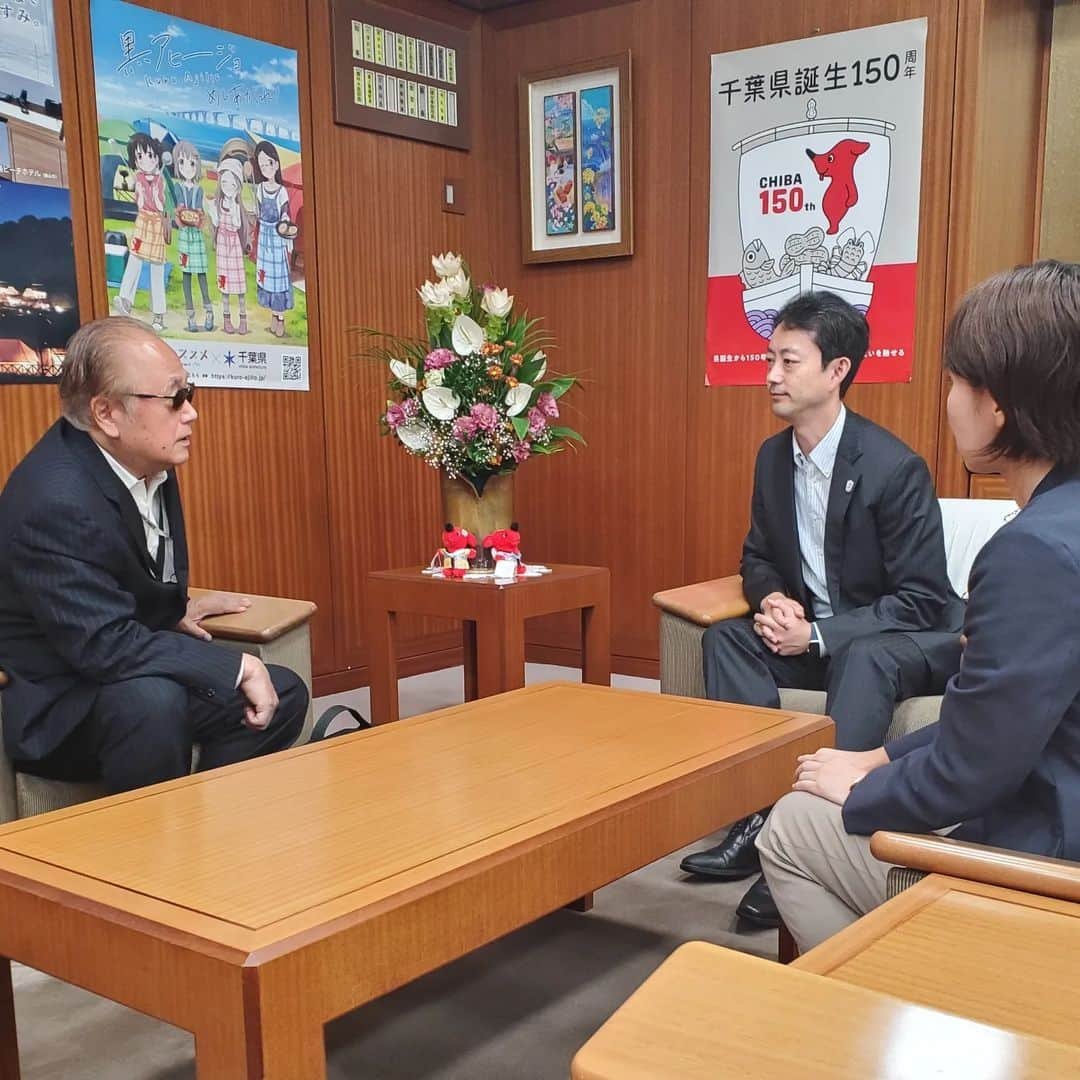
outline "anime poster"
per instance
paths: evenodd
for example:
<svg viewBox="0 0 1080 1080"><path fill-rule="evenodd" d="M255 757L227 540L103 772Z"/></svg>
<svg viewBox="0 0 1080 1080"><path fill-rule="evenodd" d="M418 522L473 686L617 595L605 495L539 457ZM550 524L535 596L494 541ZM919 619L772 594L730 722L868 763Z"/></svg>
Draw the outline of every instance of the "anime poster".
<svg viewBox="0 0 1080 1080"><path fill-rule="evenodd" d="M790 299L809 290L833 291L866 312L871 330L869 351L858 374L859 382L906 382L912 375L927 19L923 18L712 56L711 173L706 385L760 385L765 379L765 350L779 309Z"/></svg>
<svg viewBox="0 0 1080 1080"><path fill-rule="evenodd" d="M91 9L104 215L103 241L111 312L144 320L175 349L196 385L308 390L307 312L304 267L304 206L296 52L116 0L93 0Z"/></svg>
<svg viewBox="0 0 1080 1080"><path fill-rule="evenodd" d="M52 0L4 0L0 5L0 382L37 382L58 377L67 342L78 326L78 304L71 213L58 72L56 60Z"/></svg>

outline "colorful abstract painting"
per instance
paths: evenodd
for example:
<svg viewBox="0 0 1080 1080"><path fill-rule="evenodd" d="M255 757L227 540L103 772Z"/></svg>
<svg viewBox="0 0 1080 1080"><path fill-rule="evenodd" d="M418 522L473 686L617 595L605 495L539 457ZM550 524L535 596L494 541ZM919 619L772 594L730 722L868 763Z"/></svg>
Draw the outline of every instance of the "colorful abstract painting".
<svg viewBox="0 0 1080 1080"><path fill-rule="evenodd" d="M614 199L615 181L613 131L613 86L609 84L581 90L582 206L582 231L588 233L614 230L616 226Z"/></svg>
<svg viewBox="0 0 1080 1080"><path fill-rule="evenodd" d="M546 214L546 231L548 235L574 234L578 231L576 185L577 153L576 126L576 95L572 92L544 96L543 107L544 129Z"/></svg>

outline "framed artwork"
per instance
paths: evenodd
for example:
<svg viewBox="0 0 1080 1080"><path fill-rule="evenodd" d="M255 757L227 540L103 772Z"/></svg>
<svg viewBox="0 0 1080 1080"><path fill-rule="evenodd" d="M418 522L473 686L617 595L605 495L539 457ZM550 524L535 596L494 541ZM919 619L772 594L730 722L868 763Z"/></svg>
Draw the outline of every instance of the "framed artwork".
<svg viewBox="0 0 1080 1080"><path fill-rule="evenodd" d="M469 31L370 0L332 0L335 122L465 150L470 146L469 97L472 68Z"/></svg>
<svg viewBox="0 0 1080 1080"><path fill-rule="evenodd" d="M631 118L631 60L629 52L519 76L519 125L522 241L524 263L556 262L628 255L633 252Z"/></svg>

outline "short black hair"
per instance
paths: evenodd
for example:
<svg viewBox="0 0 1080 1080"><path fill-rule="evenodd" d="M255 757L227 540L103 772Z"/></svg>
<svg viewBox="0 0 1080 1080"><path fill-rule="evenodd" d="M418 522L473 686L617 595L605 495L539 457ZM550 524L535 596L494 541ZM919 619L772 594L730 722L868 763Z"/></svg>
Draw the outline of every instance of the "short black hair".
<svg viewBox="0 0 1080 1080"><path fill-rule="evenodd" d="M997 274L976 286L962 299L946 330L943 367L976 388L985 388L1004 414L1004 425L987 451L991 456L1019 460L1044 460L1080 469L1080 264L1046 260Z"/></svg>
<svg viewBox="0 0 1080 1080"><path fill-rule="evenodd" d="M164 152L160 142L148 134L141 132L135 132L128 141L128 163L130 168L137 169L136 152L139 150L152 152L156 157L160 166L163 160Z"/></svg>
<svg viewBox="0 0 1080 1080"><path fill-rule="evenodd" d="M821 352L823 368L839 357L848 357L851 366L840 387L840 398L844 397L855 378L866 353L869 341L869 328L865 314L838 295L825 291L811 291L799 295L785 304L777 315L775 326L804 331L810 334Z"/></svg>

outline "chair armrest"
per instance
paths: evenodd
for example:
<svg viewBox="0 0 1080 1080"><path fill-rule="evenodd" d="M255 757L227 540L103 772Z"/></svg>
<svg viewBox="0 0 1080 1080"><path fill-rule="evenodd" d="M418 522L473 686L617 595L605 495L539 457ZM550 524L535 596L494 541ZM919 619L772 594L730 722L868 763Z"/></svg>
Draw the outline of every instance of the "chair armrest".
<svg viewBox="0 0 1080 1080"><path fill-rule="evenodd" d="M245 612L209 617L200 624L216 638L233 641L263 643L272 641L298 626L308 621L317 610L317 605L310 601L244 594L252 600L251 606ZM213 591L191 587L188 594L192 597L199 597Z"/></svg>
<svg viewBox="0 0 1080 1080"><path fill-rule="evenodd" d="M912 835L888 832L876 832L871 839L871 852L881 861L909 868L1080 903L1080 864L1066 860L1038 856L931 835Z"/></svg>
<svg viewBox="0 0 1080 1080"><path fill-rule="evenodd" d="M652 598L653 604L661 610L688 620L702 626L710 626L715 622L747 615L751 612L742 589L742 579L739 574L680 587L655 593Z"/></svg>

